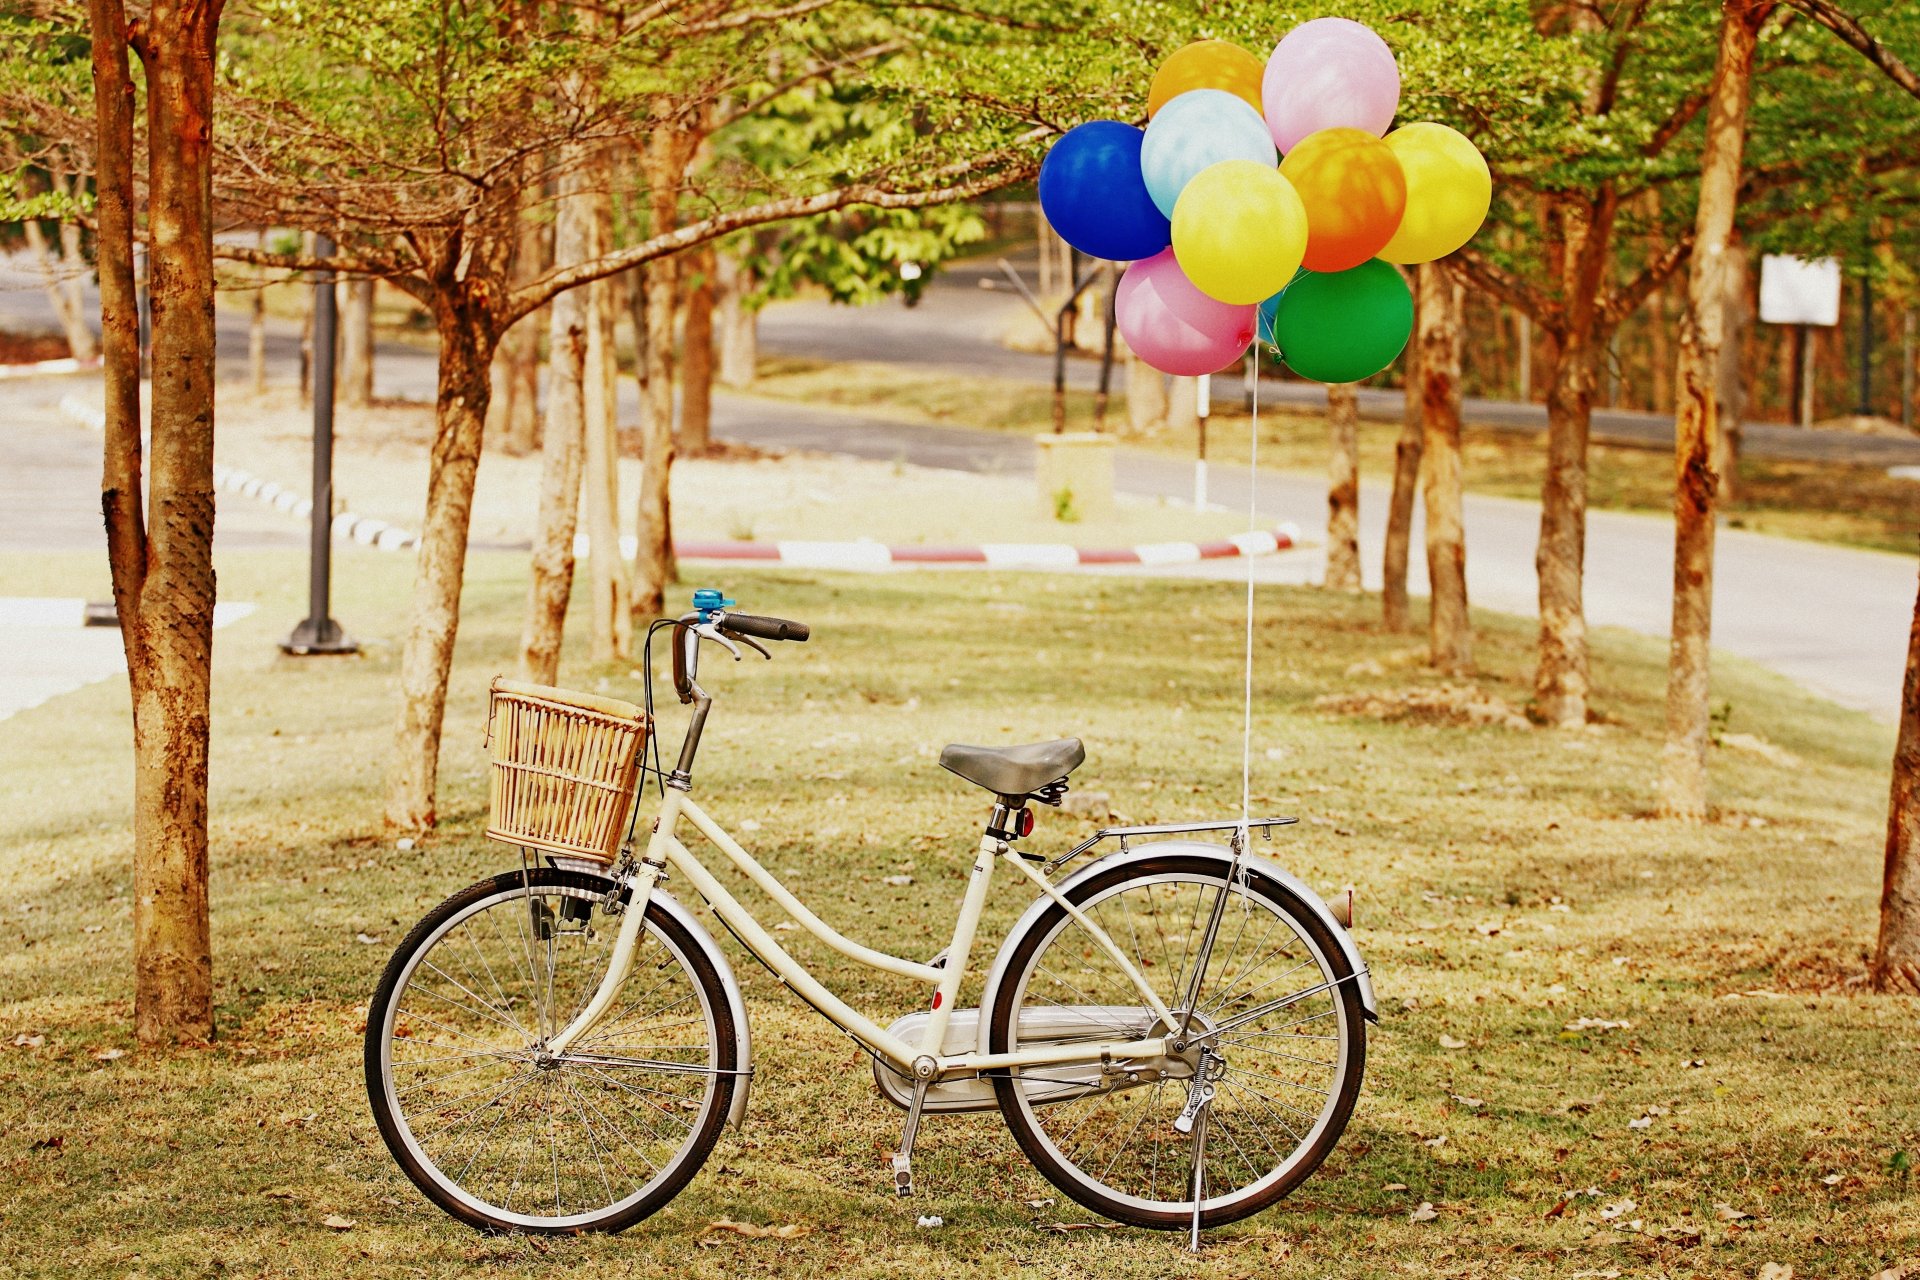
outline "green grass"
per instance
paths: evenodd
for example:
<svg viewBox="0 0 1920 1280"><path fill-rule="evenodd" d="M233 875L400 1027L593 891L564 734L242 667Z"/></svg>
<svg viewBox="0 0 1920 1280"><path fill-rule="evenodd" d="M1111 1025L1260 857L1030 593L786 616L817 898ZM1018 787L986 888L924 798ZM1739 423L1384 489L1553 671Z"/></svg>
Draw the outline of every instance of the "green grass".
<svg viewBox="0 0 1920 1280"><path fill-rule="evenodd" d="M749 1117L673 1207L618 1238L538 1242L478 1237L425 1205L383 1152L361 1094L358 1042L366 1001L390 948L432 902L514 857L480 838L484 682L511 661L525 586L522 557L474 554L447 726L441 831L410 852L381 837L373 821L393 706L409 559L343 550L334 609L369 648L358 660L283 660L272 643L301 612L299 561L276 552L223 555L222 595L262 607L217 637L212 863L219 1036L206 1050L145 1052L130 1041L127 700L112 680L4 722L0 864L10 884L0 965L0 1273L23 1275L816 1276L1751 1276L1773 1261L1806 1276L1866 1276L1920 1254L1911 1162L1920 1149L1915 1003L1846 989L1872 939L1891 732L1743 663L1721 660L1714 695L1732 704L1731 726L1792 751L1794 767L1722 748L1714 758L1716 821L1694 829L1651 820L1664 654L1658 642L1604 631L1594 638L1602 727L1569 734L1340 717L1314 709L1324 695L1434 685L1366 601L1305 590L1262 591L1254 776L1257 809L1301 814L1272 852L1326 894L1358 886L1358 940L1373 966L1382 1006L1362 1102L1336 1155L1288 1204L1215 1236L1198 1263L1160 1234L1047 1229L1085 1217L1026 1168L995 1115L934 1119L921 1134L918 1201L894 1200L884 1166L901 1117L874 1097L862 1054L735 952L753 1021L759 1069ZM1076 781L1134 820L1178 820L1238 810L1240 594L1227 585L957 573L860 576L701 570L752 609L809 620L815 637L769 664L712 669L717 704L696 782L707 807L736 831L751 817L768 863L853 937L935 951L969 860L985 797L937 769L939 744L1082 734L1091 752ZM1524 699L1531 628L1481 617L1482 690ZM0 571L17 594L100 594L92 559L5 556ZM918 1005L923 992L804 948L837 989L886 1016ZM811 1227L791 1242L701 1233L719 1217ZM631 695L630 664L594 670L570 660L568 682ZM1029 896L1003 881L986 923L990 947ZM1064 849L1084 824L1046 812L1039 846ZM1581 1017L1631 1020L1626 1030L1565 1032ZM1638 1206L1610 1223L1599 1209L1627 1198Z"/></svg>
<svg viewBox="0 0 1920 1280"><path fill-rule="evenodd" d="M1730 528L1912 554L1920 537L1920 482L1889 477L1881 467L1799 462L1750 457L1741 460L1738 499L1722 511ZM1051 430L1051 389L1029 383L878 364L838 364L793 358L766 359L752 393L924 421L1032 434ZM1462 433L1465 487L1474 492L1538 500L1545 463L1544 436L1469 424ZM1589 496L1593 508L1671 513L1674 466L1670 452L1595 444L1589 452ZM1264 466L1324 474L1328 450L1325 420L1317 414L1269 408L1262 410L1261 459ZM1218 397L1209 427L1209 456L1226 462L1246 457L1249 421L1237 389ZM1191 433L1160 429L1136 434L1128 428L1122 381L1117 375L1114 399L1103 429L1138 447L1189 457L1195 447ZM1363 420L1359 432L1362 476L1390 482L1398 424ZM1067 395L1067 429L1094 429L1094 393L1074 390Z"/></svg>

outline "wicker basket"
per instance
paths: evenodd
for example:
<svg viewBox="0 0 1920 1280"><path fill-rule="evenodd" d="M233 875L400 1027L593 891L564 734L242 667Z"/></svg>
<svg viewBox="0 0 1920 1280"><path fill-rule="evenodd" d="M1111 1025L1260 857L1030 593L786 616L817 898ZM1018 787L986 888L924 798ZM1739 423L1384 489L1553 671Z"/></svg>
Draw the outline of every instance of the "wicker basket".
<svg viewBox="0 0 1920 1280"><path fill-rule="evenodd" d="M491 758L487 836L516 846L609 862L614 860L625 837L639 759L651 726L641 707L614 699L496 678L491 685L488 736Z"/></svg>

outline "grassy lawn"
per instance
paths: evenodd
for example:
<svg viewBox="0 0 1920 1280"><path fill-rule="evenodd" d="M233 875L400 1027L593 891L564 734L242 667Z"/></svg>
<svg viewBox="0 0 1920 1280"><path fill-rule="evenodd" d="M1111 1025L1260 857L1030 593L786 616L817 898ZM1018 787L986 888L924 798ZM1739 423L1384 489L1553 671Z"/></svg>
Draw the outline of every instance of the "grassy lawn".
<svg viewBox="0 0 1920 1280"><path fill-rule="evenodd" d="M374 826L411 561L347 549L337 556L336 614L369 645L362 659L286 661L272 644L302 610L303 561L274 552L224 555L221 594L262 608L217 638L213 881L219 1038L206 1050L147 1053L130 1041L127 707L124 686L106 681L4 723L0 762L11 802L0 820L0 867L11 885L0 965L0 1274L201 1275L1089 1276L1752 1276L1774 1262L1802 1277L1865 1276L1920 1258L1912 1163L1920 1148L1918 1005L1850 990L1873 933L1891 732L1730 658L1716 672L1730 727L1779 749L1716 751L1717 821L1695 829L1650 820L1665 652L1657 642L1605 631L1594 638L1601 727L1572 734L1335 714L1322 698L1436 686L1362 600L1280 588L1261 593L1256 808L1302 815L1272 853L1328 895L1357 886L1359 935L1381 996L1367 1088L1343 1143L1317 1177L1279 1209L1215 1235L1197 1263L1170 1237L1126 1230L1058 1231L1087 1218L1026 1168L996 1115L931 1119L921 1137L918 1201L895 1200L884 1168L901 1116L875 1098L863 1055L736 952L760 1054L750 1116L673 1207L620 1237L546 1242L478 1237L425 1205L384 1153L361 1096L359 1035L367 999L392 946L431 903L514 857L481 838L484 683L512 661L525 585L522 556L474 554L447 726L441 831L403 852ZM936 767L940 743L1083 735L1091 755L1076 781L1132 820L1184 820L1238 809L1240 593L1225 585L957 573L853 577L728 569L711 577L751 609L809 620L815 638L766 664L710 670L717 706L697 781L718 819L756 839L772 866L852 936L928 955L941 944L985 798ZM1482 693L1524 699L1531 628L1482 617ZM93 559L0 556L12 594L101 594ZM801 953L884 1021L923 993L812 947ZM633 663L593 670L571 662L568 682L634 696ZM986 925L990 948L1029 897L1002 879ZM809 1229L787 1241L707 1231L720 1217ZM1065 848L1087 824L1046 811L1039 847ZM1569 1031L1584 1018L1631 1025Z"/></svg>
<svg viewBox="0 0 1920 1280"><path fill-rule="evenodd" d="M1748 457L1741 462L1739 497L1724 514L1730 527L1911 554L1920 535L1920 482L1890 477L1879 467L1816 464ZM837 405L891 416L1029 434L1051 430L1051 388L1021 382L875 364L836 364L793 358L764 359L753 394ZM1469 425L1463 435L1464 475L1470 491L1537 500L1546 459L1542 436ZM1589 450L1590 501L1595 508L1671 512L1672 460L1667 452L1595 444ZM1327 449L1324 419L1315 414L1264 408L1262 416L1261 464L1313 473L1325 471ZM1236 388L1218 397L1209 430L1209 456L1223 460L1244 459L1249 421ZM1187 432L1131 432L1119 378L1105 429L1139 447L1191 457L1195 442ZM1360 425L1361 473L1367 477L1390 481L1398 424L1364 421ZM1076 391L1068 394L1068 429L1094 429L1094 395Z"/></svg>

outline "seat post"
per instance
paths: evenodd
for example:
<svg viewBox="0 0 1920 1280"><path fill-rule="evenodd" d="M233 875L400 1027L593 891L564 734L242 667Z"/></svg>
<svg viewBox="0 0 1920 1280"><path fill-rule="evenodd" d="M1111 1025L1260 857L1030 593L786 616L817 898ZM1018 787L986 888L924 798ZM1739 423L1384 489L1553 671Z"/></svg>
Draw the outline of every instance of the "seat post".
<svg viewBox="0 0 1920 1280"><path fill-rule="evenodd" d="M1025 802L1028 797L997 796L986 830L986 835L1004 842L1011 842L1018 839L1031 830L1031 816L1027 812Z"/></svg>

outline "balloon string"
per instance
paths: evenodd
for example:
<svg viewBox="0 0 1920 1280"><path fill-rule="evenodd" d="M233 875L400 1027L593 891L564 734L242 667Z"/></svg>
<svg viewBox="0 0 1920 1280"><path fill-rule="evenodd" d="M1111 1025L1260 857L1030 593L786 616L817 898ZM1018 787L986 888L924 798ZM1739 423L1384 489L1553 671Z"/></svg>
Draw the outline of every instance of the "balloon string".
<svg viewBox="0 0 1920 1280"><path fill-rule="evenodd" d="M1245 620L1245 641L1241 847L1244 851L1249 848L1251 749L1253 696L1255 558L1250 555L1246 558L1247 570ZM1257 533L1259 529L1257 513L1259 405L1259 343L1257 338L1252 349L1252 383L1249 464L1249 531Z"/></svg>

